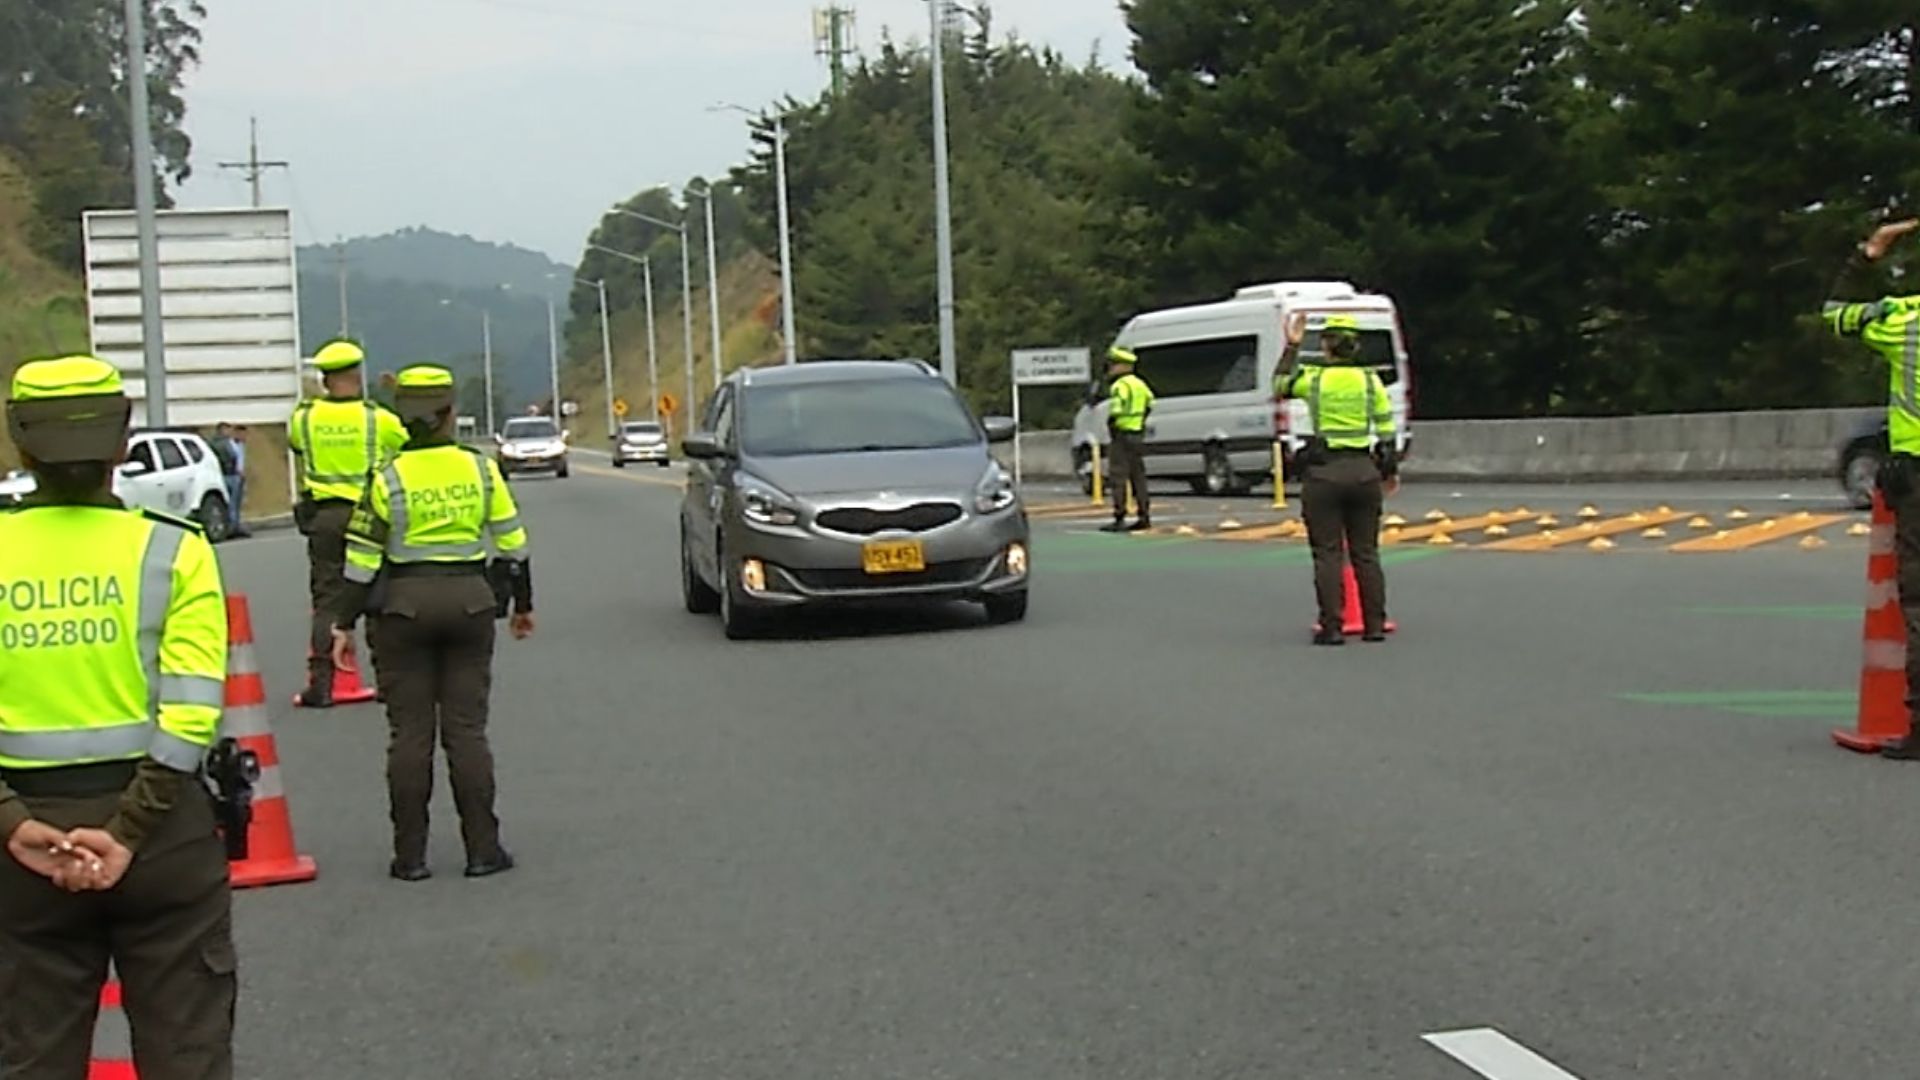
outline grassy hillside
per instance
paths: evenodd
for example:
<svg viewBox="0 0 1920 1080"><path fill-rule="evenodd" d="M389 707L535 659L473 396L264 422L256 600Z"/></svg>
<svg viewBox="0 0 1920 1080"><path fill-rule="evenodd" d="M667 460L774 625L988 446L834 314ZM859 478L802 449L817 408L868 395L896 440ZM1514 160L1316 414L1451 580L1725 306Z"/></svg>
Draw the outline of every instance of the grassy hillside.
<svg viewBox="0 0 1920 1080"><path fill-rule="evenodd" d="M780 362L781 355L778 276L772 263L755 251L727 263L720 276L722 342L728 370ZM648 402L662 389L685 399L685 366L683 320L680 305L672 302L657 309L659 388L648 386L645 310L635 309L616 314L612 327L615 393L629 402L631 419L649 418ZM580 403L581 411L571 426L580 445L598 449L606 444L604 379L597 339L591 352L575 347L562 374L563 392ZM683 432L686 414L706 399L712 386L710 315L706 290L693 293L696 402L684 402L672 426L676 438Z"/></svg>
<svg viewBox="0 0 1920 1080"><path fill-rule="evenodd" d="M33 212L31 189L16 160L0 150L0 378L9 381L16 365L25 358L82 350L88 346L83 288L78 280L40 258L27 243L27 228ZM14 449L0 428L0 468L12 468L19 463Z"/></svg>

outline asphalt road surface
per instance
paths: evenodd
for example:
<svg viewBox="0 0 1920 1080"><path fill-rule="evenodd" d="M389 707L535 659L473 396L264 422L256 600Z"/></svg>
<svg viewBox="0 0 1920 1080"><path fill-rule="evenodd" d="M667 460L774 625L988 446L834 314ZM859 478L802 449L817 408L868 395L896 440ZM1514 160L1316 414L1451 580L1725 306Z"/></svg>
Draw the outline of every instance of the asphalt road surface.
<svg viewBox="0 0 1920 1080"><path fill-rule="evenodd" d="M445 785L437 800L430 883L389 881L382 719L374 706L273 715L300 849L319 860L320 880L239 894L242 1075L262 1077L1120 1080L1135 1078L1862 1078L1914 1076L1920 975L1907 932L1919 880L1920 768L1858 758L1831 747L1826 732L1853 715L1865 548L1769 546L1706 558L1390 548L1391 643L1311 648L1307 554L1300 545L1095 535L1077 520L1038 522L1033 617L993 629L971 607L800 618L772 640L735 645L678 604L673 473L577 467L573 479L515 481L534 544L540 634L499 646L493 730L513 874L467 882ZM305 572L297 537L274 533L220 548L230 586L250 596L271 698L283 703L301 678Z"/></svg>

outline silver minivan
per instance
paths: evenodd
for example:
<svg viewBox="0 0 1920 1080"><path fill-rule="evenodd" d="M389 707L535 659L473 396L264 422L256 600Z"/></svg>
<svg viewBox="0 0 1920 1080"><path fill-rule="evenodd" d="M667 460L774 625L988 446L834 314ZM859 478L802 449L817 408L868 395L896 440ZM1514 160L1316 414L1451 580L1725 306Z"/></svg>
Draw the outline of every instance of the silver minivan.
<svg viewBox="0 0 1920 1080"><path fill-rule="evenodd" d="M1271 481L1277 427L1289 477L1295 475L1292 460L1313 431L1305 402L1291 400L1278 416L1272 394L1287 319L1296 311L1308 314L1308 331L1300 361L1319 360L1319 328L1330 313L1348 314L1360 322L1363 353L1387 386L1397 425L1396 443L1404 455L1409 443L1411 368L1395 305L1390 297L1362 292L1346 282L1286 282L1245 287L1223 302L1144 313L1129 321L1114 341L1139 355L1138 371L1157 395L1146 431L1147 470L1150 478L1184 480L1199 494L1239 494ZM1091 490L1093 446L1107 444L1106 401L1091 396L1076 418L1072 435L1073 464L1084 489Z"/></svg>

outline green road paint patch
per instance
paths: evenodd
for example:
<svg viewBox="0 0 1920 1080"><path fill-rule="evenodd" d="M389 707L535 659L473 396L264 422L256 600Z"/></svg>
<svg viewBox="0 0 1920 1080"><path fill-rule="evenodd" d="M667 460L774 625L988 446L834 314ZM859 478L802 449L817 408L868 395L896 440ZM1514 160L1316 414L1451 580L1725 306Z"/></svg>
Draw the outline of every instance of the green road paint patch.
<svg viewBox="0 0 1920 1080"><path fill-rule="evenodd" d="M1839 719L1854 715L1858 695L1852 690L1753 690L1646 693L1632 693L1620 695L1623 699L1640 704L1705 708L1741 715L1768 717L1797 717Z"/></svg>
<svg viewBox="0 0 1920 1080"><path fill-rule="evenodd" d="M1752 616L1821 621L1845 621L1863 618L1863 609L1858 605L1736 605L1723 606L1689 607L1682 610L1695 614Z"/></svg>

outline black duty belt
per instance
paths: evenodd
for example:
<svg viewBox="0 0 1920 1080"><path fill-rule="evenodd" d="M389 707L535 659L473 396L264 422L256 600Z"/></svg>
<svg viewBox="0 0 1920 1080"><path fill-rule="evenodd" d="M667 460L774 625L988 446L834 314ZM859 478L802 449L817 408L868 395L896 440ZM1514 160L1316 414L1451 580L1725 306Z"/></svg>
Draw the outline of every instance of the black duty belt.
<svg viewBox="0 0 1920 1080"><path fill-rule="evenodd" d="M392 578L485 576L485 565L484 561L463 561L459 562L421 562L389 564L388 570Z"/></svg>
<svg viewBox="0 0 1920 1080"><path fill-rule="evenodd" d="M0 768L0 779L19 794L29 797L81 797L107 794L124 790L133 779L138 764L133 761L110 762L42 768Z"/></svg>

